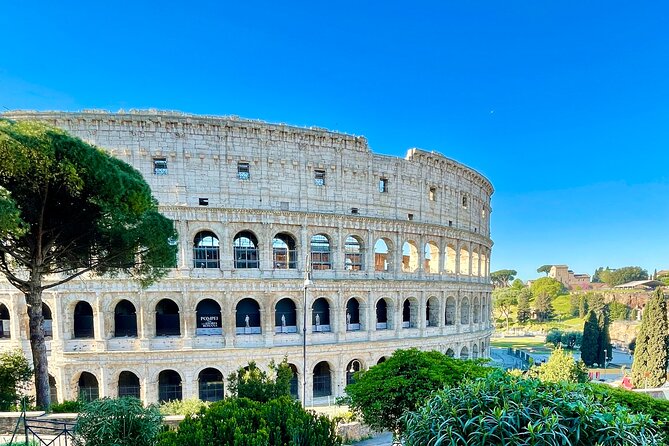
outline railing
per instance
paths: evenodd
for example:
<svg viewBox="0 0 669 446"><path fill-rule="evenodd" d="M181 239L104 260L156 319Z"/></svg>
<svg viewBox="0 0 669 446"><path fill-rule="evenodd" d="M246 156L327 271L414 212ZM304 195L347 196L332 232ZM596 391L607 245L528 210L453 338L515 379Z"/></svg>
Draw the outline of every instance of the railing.
<svg viewBox="0 0 669 446"><path fill-rule="evenodd" d="M36 418L26 416L26 405L24 399L22 413L18 420L10 440L8 446L30 445L43 446L63 446L74 445L75 426L75 422L69 422Z"/></svg>

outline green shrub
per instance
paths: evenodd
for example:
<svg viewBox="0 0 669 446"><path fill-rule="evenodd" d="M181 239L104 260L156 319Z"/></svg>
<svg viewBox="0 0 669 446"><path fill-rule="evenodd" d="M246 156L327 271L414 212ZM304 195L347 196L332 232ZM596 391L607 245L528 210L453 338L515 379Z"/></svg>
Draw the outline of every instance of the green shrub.
<svg viewBox="0 0 669 446"><path fill-rule="evenodd" d="M335 425L328 417L305 411L298 402L286 396L263 403L244 398L232 398L214 403L197 417L187 416L180 424L177 431L168 431L161 434L158 446L285 446L341 446L341 441L335 431Z"/></svg>
<svg viewBox="0 0 669 446"><path fill-rule="evenodd" d="M62 403L55 403L50 406L50 411L53 413L79 413L82 409L83 403L80 401L73 401L67 400Z"/></svg>
<svg viewBox="0 0 669 446"><path fill-rule="evenodd" d="M576 361L571 354L558 347L551 354L548 360L542 364L533 366L529 371L529 376L543 381L556 382L561 381L575 383L583 383L588 381L588 371L583 361Z"/></svg>
<svg viewBox="0 0 669 446"><path fill-rule="evenodd" d="M0 353L0 411L7 411L19 407L20 400L26 392L33 374L32 367L21 350L14 350Z"/></svg>
<svg viewBox="0 0 669 446"><path fill-rule="evenodd" d="M588 384L553 383L514 377L500 371L483 378L446 388L433 394L427 403L417 410L406 414L405 446L419 446L439 444L477 446L501 445L510 446L520 445L621 446L645 445L650 446L663 445L664 436L658 429L656 424L649 416L632 414L629 410L618 405L604 404L594 396L591 388Z"/></svg>
<svg viewBox="0 0 669 446"><path fill-rule="evenodd" d="M87 403L77 419L75 445L80 446L154 446L162 429L162 418L157 407L152 405L145 408L139 399L128 397L117 399L104 398Z"/></svg>
<svg viewBox="0 0 669 446"><path fill-rule="evenodd" d="M161 403L159 407L160 413L163 415L197 415L202 409L206 409L211 404L208 402L204 402L197 398L190 398L182 400L172 400Z"/></svg>
<svg viewBox="0 0 669 446"><path fill-rule="evenodd" d="M285 357L282 362L277 365L272 361L269 366L270 371L268 372L259 368L254 361L249 362L247 366L239 368L236 372L232 373L228 376L228 389L232 395L241 398L247 398L261 402L265 402L278 397L290 395L290 382L293 376L293 372L289 365Z"/></svg>

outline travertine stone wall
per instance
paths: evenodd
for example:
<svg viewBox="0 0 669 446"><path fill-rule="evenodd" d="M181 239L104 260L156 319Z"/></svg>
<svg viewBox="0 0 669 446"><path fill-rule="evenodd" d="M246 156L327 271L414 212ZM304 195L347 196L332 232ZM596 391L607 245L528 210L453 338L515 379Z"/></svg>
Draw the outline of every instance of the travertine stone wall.
<svg viewBox="0 0 669 446"><path fill-rule="evenodd" d="M12 112L4 115L13 119L38 119L59 126L136 167L147 179L165 214L175 220L180 239L178 265L163 281L143 291L129 280L83 277L44 294L53 319L49 366L56 383L59 400L76 398L81 372L91 372L98 380L101 396L116 396L120 371L131 371L140 379L141 395L148 403L158 400L158 373L172 369L181 376L183 397L198 397L198 375L206 367L216 368L225 376L252 359L263 365L286 356L296 369L301 393L305 367L302 362L303 318L307 320L306 400L312 402L313 369L324 360L330 369L331 396L341 396L352 360L367 368L399 348L435 349L460 356L487 355L491 331L489 266L492 243L489 230L491 183L477 172L439 154L411 148L404 159L371 153L364 137L231 118L207 117L148 111L113 114L95 111L78 113L46 112ZM5 283L0 283L0 304L10 309L11 338L0 338L0 348L21 347L29 354L26 308L21 295ZM312 235L325 234L330 242L331 269L313 271L313 282L306 291L306 316L303 276L307 263ZM212 231L219 240L220 268L194 268L193 240L200 231ZM235 268L233 241L240 231L250 231L257 239L258 269ZM179 307L180 336L156 336L156 304L168 298ZM197 304L207 298L221 306L222 331L214 335L197 334ZM260 333L237 334L235 314L238 303L252 297L260 307ZM273 260L273 236L287 232L296 243L297 264L295 269L276 269ZM137 337L114 337L115 306L126 299L136 308ZM91 339L74 337L74 307L83 300L93 308L94 335ZM280 333L274 309L282 298L291 299L296 309L296 332ZM329 331L317 332L311 309L318 298L324 298L329 308ZM345 262L345 240L352 235L360 242L361 269L352 271ZM374 245L382 237L389 245L387 270L377 271ZM347 324L347 303L354 297L360 305L360 330ZM154 174L155 158L167 159L167 175ZM378 308L382 299L387 306L387 323L378 325ZM248 163L250 179L238 178L239 162ZM314 184L315 170L325 171L324 185ZM414 253L409 260L405 241L414 244ZM379 180L386 179L386 192L379 191Z"/></svg>

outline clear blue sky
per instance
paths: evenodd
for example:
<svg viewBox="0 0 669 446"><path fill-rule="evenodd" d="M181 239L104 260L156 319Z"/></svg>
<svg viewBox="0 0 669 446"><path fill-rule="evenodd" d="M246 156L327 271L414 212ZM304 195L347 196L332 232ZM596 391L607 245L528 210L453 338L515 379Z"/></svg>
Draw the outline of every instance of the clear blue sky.
<svg viewBox="0 0 669 446"><path fill-rule="evenodd" d="M669 6L665 2L591 1L497 1L367 2L333 2L173 2L77 2L59 1L5 2L0 15L0 109L58 110L156 108L203 114L231 115L306 126L313 125L366 136L373 151L402 156L410 146L439 151L484 173L495 185L492 217L493 269L516 269L522 279L534 278L539 265L566 263L577 272L593 273L595 267L639 265L651 271L668 267L669 180L666 172L669 159Z"/></svg>

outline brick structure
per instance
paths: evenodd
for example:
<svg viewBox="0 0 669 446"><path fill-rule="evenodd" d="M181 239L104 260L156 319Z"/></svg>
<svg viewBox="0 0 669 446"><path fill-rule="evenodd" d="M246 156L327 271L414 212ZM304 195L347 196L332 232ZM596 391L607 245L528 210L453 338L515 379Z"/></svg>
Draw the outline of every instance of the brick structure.
<svg viewBox="0 0 669 446"><path fill-rule="evenodd" d="M489 234L491 183L478 172L436 153L411 148L404 159L371 153L365 139L315 128L299 128L228 117L210 117L151 111L110 113L88 110L80 113L44 112L9 112L4 118L44 120L98 146L140 170L150 185L163 213L174 220L179 234L178 266L165 279L145 290L122 278L84 277L44 293L52 391L57 400L125 394L138 395L147 402L183 397L221 398L223 377L253 359L263 366L286 356L296 373L292 391L301 394L303 376L304 269L312 269L312 282L306 290L307 363L306 400L310 403L341 395L352 370L370 367L400 348L434 349L461 357L488 356L491 331L489 263L492 243ZM0 340L0 349L20 347L30 356L27 315L23 296L5 282L0 282L0 320L5 310L7 333Z"/></svg>

